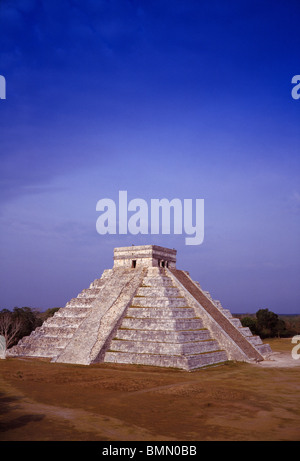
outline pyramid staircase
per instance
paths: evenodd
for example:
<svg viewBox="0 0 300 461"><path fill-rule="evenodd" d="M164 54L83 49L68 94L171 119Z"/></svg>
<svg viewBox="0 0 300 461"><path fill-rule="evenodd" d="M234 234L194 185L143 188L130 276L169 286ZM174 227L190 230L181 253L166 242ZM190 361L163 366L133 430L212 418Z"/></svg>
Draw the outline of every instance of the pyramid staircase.
<svg viewBox="0 0 300 461"><path fill-rule="evenodd" d="M229 360L227 354L212 337L208 329L204 327L202 320L196 314L194 308L189 307L188 303L165 270L153 268L148 270L148 273L138 288L115 336L109 345L104 357L104 362L123 363L129 363L179 368L188 370L219 363Z"/></svg>

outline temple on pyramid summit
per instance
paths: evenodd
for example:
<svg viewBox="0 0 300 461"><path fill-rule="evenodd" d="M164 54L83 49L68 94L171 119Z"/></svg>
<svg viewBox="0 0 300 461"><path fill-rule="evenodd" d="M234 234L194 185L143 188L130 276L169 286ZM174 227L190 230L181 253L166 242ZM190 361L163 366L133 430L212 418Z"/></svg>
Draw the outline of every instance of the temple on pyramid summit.
<svg viewBox="0 0 300 461"><path fill-rule="evenodd" d="M153 245L114 248L114 267L104 271L101 277L92 282L89 288L85 289L28 336L21 339L18 344L8 351L8 356L47 357L53 362L83 364L106 362L122 364L139 364L152 366L177 368L189 371L211 365L221 364L229 360L248 362L263 361L273 352L268 344L263 344L259 336L253 336L249 328L243 327L239 319L233 317L228 309L224 309L219 301L213 299L208 292L203 290L198 282L193 281L188 272L176 268L176 250Z"/></svg>

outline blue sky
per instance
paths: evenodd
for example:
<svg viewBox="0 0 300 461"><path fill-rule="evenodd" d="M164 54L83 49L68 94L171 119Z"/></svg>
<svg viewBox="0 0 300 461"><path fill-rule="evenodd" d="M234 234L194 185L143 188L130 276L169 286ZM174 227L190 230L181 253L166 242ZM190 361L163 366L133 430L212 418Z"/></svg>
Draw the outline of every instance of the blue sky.
<svg viewBox="0 0 300 461"><path fill-rule="evenodd" d="M291 78L300 72L299 52L300 46L299 23L300 6L298 1L142 1L0 0L0 75L6 76L7 100L0 100L0 155L1 161L0 194L0 307L29 306L42 309L63 305L113 264L112 256L114 246L151 243L178 249L178 268L189 270L194 279L233 312L255 312L262 307L278 313L300 313L300 221L300 101L291 97ZM202 246L185 246L183 235L101 235L96 233L96 202L107 197L117 200L119 190L128 190L128 199L175 198L203 198L205 202L205 236Z"/></svg>

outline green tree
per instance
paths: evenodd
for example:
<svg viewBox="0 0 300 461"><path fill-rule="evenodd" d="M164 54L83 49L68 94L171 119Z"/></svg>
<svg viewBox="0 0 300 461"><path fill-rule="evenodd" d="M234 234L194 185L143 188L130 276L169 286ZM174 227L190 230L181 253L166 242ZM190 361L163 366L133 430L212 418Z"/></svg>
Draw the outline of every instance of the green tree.
<svg viewBox="0 0 300 461"><path fill-rule="evenodd" d="M286 337L293 336L292 332L288 328L284 320L279 318L278 320L277 329L277 336L280 337Z"/></svg>
<svg viewBox="0 0 300 461"><path fill-rule="evenodd" d="M256 317L258 332L261 337L271 337L283 335L283 332L286 331L285 323L283 320L279 319L278 315L268 309L261 309L256 312Z"/></svg>

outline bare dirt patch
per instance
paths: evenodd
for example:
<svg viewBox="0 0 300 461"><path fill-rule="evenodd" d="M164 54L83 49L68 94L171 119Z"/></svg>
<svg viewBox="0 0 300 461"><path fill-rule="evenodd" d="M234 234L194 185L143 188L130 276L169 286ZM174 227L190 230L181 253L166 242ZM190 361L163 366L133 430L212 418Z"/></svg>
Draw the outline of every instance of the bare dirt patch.
<svg viewBox="0 0 300 461"><path fill-rule="evenodd" d="M182 371L149 367L105 364L85 366L51 363L47 360L21 359L0 360L0 440L100 440L104 441L129 440L159 441L176 440L300 440L300 369L298 361L293 360L294 366L285 366L287 362L276 361L276 366L235 363L200 370L190 373ZM276 353L285 354L287 361L291 342L277 340L271 346Z"/></svg>
<svg viewBox="0 0 300 461"><path fill-rule="evenodd" d="M298 359L293 358L291 351L295 344L291 344L291 338L284 338L282 339L272 339L268 341L272 348L273 353L266 360L257 363L258 366L263 367L268 367L291 368L300 367L300 360L300 355L296 354L297 357L299 357Z"/></svg>

